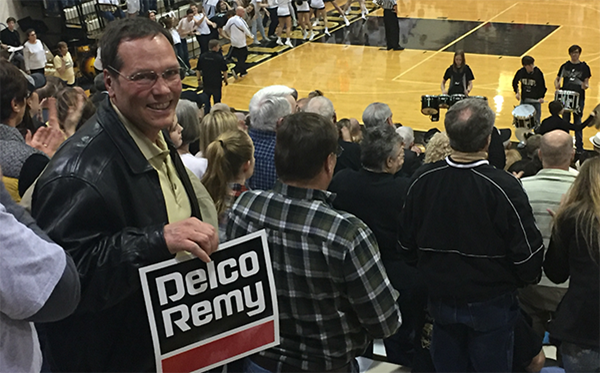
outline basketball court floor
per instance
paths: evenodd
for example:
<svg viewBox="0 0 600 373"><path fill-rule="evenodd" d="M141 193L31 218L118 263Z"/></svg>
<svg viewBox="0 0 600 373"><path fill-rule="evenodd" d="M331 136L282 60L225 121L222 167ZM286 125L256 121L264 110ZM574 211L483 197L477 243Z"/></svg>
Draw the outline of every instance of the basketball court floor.
<svg viewBox="0 0 600 373"><path fill-rule="evenodd" d="M383 22L383 11L367 0L370 12L366 20L361 19L358 4L354 2L350 27L343 27L343 22L335 11L329 11L329 28L331 36L321 34L311 42L304 42L299 31L293 33L295 48L274 44L249 47L251 67L247 76L236 81L230 78L230 85L223 88L223 102L238 109L246 110L251 97L260 88L275 84L283 84L297 89L300 97L305 97L311 90L319 89L333 102L338 118L353 117L360 119L363 111L368 104L377 101L388 103L394 114L394 121L421 131L436 127L443 130L444 108L438 122L432 122L429 117L421 114L421 95L440 95L440 86L445 69L451 65L454 52L461 49L466 52L466 61L473 71L475 78L471 95L487 97L489 104L496 113L496 126L500 128L512 128L515 141L512 110L519 104L514 95L512 81L515 73L521 66L521 56L530 55L544 74L548 91L545 98L548 102L554 99L554 82L560 66L569 59L568 49L571 44L579 44L582 48L581 60L587 62L591 70L590 88L586 92L584 119L600 101L600 22L600 2L596 0L467 0L459 1L437 0L398 0L401 45L405 47L405 51L388 51L379 49L385 45ZM598 131L594 128L584 130L584 147L591 149L589 138ZM549 115L547 103L542 105L542 119Z"/></svg>

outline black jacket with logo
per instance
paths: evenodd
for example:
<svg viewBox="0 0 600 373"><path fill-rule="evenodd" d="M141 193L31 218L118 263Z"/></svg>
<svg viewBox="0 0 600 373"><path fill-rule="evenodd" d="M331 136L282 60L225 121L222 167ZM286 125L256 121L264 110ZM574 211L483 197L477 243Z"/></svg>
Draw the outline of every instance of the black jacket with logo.
<svg viewBox="0 0 600 373"><path fill-rule="evenodd" d="M534 218L527 196L520 183L515 177L490 165L486 159L464 164L448 159L423 166L416 172L411 181L400 218L399 239L399 249L407 260L418 261L418 267L427 285L430 297L436 299L456 299L468 301L483 301L516 290L520 285L537 283L540 279L543 256L543 244L541 235L535 224Z"/></svg>

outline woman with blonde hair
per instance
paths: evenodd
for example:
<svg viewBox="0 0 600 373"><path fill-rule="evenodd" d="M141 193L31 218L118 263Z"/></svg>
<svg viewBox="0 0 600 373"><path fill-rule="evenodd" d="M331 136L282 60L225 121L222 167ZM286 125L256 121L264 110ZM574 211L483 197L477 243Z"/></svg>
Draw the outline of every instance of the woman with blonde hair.
<svg viewBox="0 0 600 373"><path fill-rule="evenodd" d="M600 372L600 266L600 158L595 158L584 162L579 174L570 189L555 216L551 239L544 263L544 271L550 280L560 284L570 278L568 290L558 307L554 318L549 325L550 336L561 341L560 349L563 359L565 372Z"/></svg>
<svg viewBox="0 0 600 373"><path fill-rule="evenodd" d="M208 167L202 179L202 183L206 188L213 199L219 218L219 235L222 243L223 242L227 220L226 212L230 207L234 198L233 184L237 184L244 185L247 179L252 176L254 169L254 147L251 139L248 134L238 129L222 133L208 147L206 151L206 157L208 160Z"/></svg>
<svg viewBox="0 0 600 373"><path fill-rule="evenodd" d="M199 148L200 152L195 156L202 157L206 157L205 154L209 144L215 140L219 135L227 131L230 131L238 129L238 119L235 114L227 111L215 111L206 115L201 122L201 126L199 142Z"/></svg>
<svg viewBox="0 0 600 373"><path fill-rule="evenodd" d="M424 163L433 163L444 159L451 154L451 150L449 138L445 132L439 132L433 135L427 144L426 149Z"/></svg>

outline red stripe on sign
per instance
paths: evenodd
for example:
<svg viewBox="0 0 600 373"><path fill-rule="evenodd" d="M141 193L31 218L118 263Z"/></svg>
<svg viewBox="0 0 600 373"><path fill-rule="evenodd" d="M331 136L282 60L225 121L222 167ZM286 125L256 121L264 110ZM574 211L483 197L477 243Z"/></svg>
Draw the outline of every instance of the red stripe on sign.
<svg viewBox="0 0 600 373"><path fill-rule="evenodd" d="M162 363L163 372L191 372L197 370L257 348L266 344L274 342L274 321L270 321L263 324L258 325L248 329L181 353L177 355L164 359Z"/></svg>

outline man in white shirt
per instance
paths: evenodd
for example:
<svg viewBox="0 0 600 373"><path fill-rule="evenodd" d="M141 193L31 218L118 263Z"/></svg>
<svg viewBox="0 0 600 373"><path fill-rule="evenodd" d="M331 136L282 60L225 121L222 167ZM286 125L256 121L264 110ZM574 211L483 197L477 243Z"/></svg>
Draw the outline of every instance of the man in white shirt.
<svg viewBox="0 0 600 373"><path fill-rule="evenodd" d="M237 60L236 64L233 70L234 76L237 80L237 75L243 77L247 75L246 64L246 60L248 53L246 37L253 38L254 36L250 31L243 17L245 16L245 11L243 7L236 7L236 15L229 19L223 29L224 33L230 38L232 51L231 56L236 58Z"/></svg>

